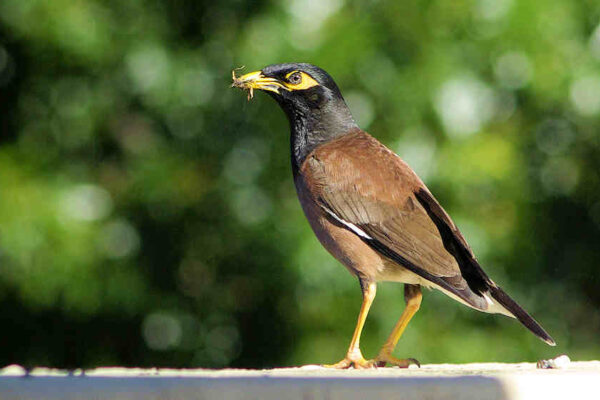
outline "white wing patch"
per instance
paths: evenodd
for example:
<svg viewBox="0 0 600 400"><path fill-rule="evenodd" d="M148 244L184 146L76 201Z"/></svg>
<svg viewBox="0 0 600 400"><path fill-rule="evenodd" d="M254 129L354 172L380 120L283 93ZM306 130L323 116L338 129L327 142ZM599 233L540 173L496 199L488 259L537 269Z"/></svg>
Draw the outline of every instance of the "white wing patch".
<svg viewBox="0 0 600 400"><path fill-rule="evenodd" d="M441 291L445 294L461 303L462 303L471 308L474 308L480 311L491 313L496 313L505 315L514 318L516 317L504 307L492 299L488 292L482 293L482 294L488 305L486 310L477 309L456 295L445 289L425 279L419 279L419 281L414 283L411 281L412 284L419 284L426 287L435 288ZM372 240L374 239L361 229L355 225L338 217L337 215L326 207L321 205L322 209L333 218L359 236L366 239ZM392 276L389 280L407 283L405 279L394 279Z"/></svg>
<svg viewBox="0 0 600 400"><path fill-rule="evenodd" d="M334 213L326 207L322 206L321 206L325 211L337 221L345 226L361 237L372 240L373 238L371 237L358 227L355 225L340 218Z"/></svg>

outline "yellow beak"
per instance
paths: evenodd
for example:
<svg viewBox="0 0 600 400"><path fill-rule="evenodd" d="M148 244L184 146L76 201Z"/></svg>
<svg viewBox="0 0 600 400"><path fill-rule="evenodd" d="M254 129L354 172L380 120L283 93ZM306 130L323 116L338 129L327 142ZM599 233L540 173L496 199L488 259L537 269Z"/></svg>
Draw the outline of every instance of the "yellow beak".
<svg viewBox="0 0 600 400"><path fill-rule="evenodd" d="M279 88L289 90L281 82L274 78L267 77L263 76L261 71L257 71L246 74L239 77L235 77L235 70L232 70L232 76L233 80L232 87L236 87L244 90L248 90L248 101L252 98L254 89L263 90L279 93Z"/></svg>

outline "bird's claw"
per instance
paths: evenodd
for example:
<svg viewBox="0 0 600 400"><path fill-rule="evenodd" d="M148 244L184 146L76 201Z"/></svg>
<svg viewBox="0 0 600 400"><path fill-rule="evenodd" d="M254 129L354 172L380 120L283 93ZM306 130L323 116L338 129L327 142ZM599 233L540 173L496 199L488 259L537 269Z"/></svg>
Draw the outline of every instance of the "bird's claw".
<svg viewBox="0 0 600 400"><path fill-rule="evenodd" d="M384 367L388 364L401 368L407 368L411 365L415 365L420 368L421 366L418 360L413 358L401 359L394 357L388 354L381 354L375 358L372 363L378 367Z"/></svg>
<svg viewBox="0 0 600 400"><path fill-rule="evenodd" d="M339 369L348 369L352 368L355 369L373 369L378 367L374 362L374 360L367 360L361 355L355 356L351 355L347 355L344 359L334 364L325 364L322 366L326 368Z"/></svg>
<svg viewBox="0 0 600 400"><path fill-rule="evenodd" d="M401 359L392 356L388 354L380 354L375 359L369 360L364 359L362 355L358 356L348 355L342 360L334 364L326 364L322 367L336 369L374 369L384 367L389 364L391 366L402 368L407 368L411 365L415 365L420 368L421 366L418 360L413 358Z"/></svg>

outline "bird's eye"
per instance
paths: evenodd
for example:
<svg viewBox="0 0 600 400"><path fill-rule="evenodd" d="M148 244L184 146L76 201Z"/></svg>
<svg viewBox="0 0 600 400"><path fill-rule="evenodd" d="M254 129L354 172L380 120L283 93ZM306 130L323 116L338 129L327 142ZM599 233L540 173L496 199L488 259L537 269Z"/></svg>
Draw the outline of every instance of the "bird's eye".
<svg viewBox="0 0 600 400"><path fill-rule="evenodd" d="M298 84L301 83L302 79L301 73L297 72L290 75L288 79L290 83L294 84Z"/></svg>

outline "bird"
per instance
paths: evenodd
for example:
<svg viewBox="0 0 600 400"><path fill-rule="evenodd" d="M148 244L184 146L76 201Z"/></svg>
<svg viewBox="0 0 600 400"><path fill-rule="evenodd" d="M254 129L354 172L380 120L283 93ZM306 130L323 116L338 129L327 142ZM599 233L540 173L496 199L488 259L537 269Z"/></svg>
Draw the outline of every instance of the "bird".
<svg viewBox="0 0 600 400"><path fill-rule="evenodd" d="M232 70L233 87L248 91L248 101L252 98L255 90L265 92L277 102L287 117L290 128L291 162L294 183L302 209L315 235L326 250L358 278L363 298L356 325L346 354L342 360L327 367L361 369L382 367L388 365L406 368L412 364L421 365L413 358L400 359L392 355L397 343L422 302L422 287L437 289L453 299L478 311L502 314L516 319L541 340L552 346L556 343L537 322L485 273L460 230L420 178L400 157L357 125L335 81L325 70L308 63L271 64L259 70L239 76ZM365 359L360 349L361 332L376 294L377 283L384 281L404 283L405 307L387 340L373 359Z"/></svg>

